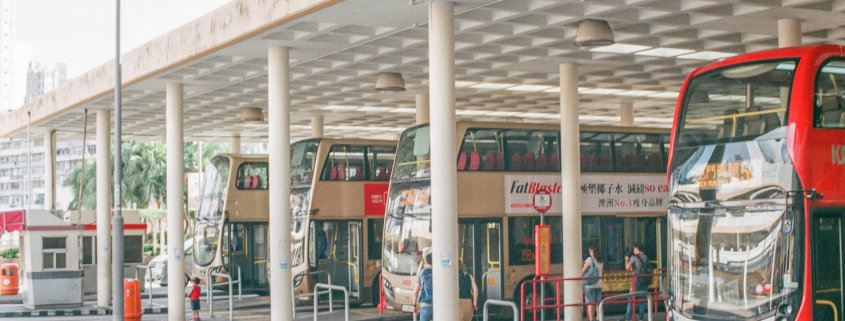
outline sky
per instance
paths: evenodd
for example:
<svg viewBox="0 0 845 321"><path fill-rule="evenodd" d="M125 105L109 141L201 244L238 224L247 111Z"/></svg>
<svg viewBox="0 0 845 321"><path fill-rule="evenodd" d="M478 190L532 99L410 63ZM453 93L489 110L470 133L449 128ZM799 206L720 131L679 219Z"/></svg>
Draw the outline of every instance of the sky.
<svg viewBox="0 0 845 321"><path fill-rule="evenodd" d="M31 62L37 62L51 67L60 62L66 63L68 80L73 79L96 67L113 60L115 49L115 0L0 0L13 2L12 11L13 34L12 53L12 106L19 106L23 104L26 82L27 65ZM121 51L125 53L161 35L177 28L233 0L121 0Z"/></svg>

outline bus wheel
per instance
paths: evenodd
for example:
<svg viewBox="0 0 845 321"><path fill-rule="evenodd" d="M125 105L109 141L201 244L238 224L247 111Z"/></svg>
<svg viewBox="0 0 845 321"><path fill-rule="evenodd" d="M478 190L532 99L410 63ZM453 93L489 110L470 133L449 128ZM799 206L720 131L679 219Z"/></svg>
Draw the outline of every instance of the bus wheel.
<svg viewBox="0 0 845 321"><path fill-rule="evenodd" d="M523 300L521 293L522 284L531 279L527 278L518 284L518 285L514 291L513 300L517 307L525 306L526 308L521 317L520 320L526 321L541 320L541 311L536 309L536 319L535 316L535 310L527 309L533 305L534 305L534 291L531 284L525 286L525 292L524 302L520 301ZM547 300L547 304L554 304L554 300L555 295L554 288L548 284L544 285L545 291L545 299ZM545 319L556 319L556 313L554 308L548 308L543 310L545 311ZM539 300L540 294L540 288L538 287L535 294L538 296L537 300Z"/></svg>
<svg viewBox="0 0 845 321"><path fill-rule="evenodd" d="M378 306L380 302L380 296L381 290L379 281L380 279L380 274L377 274L374 278L372 284L370 292L371 292L371 303L372 303L374 307L379 307Z"/></svg>

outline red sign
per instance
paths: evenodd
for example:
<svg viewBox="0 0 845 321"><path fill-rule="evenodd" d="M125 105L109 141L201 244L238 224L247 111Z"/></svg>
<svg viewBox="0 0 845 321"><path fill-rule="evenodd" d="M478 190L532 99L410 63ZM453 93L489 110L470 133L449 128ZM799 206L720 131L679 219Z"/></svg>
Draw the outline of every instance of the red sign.
<svg viewBox="0 0 845 321"><path fill-rule="evenodd" d="M550 226L542 223L535 226L535 276L546 276L550 274Z"/></svg>
<svg viewBox="0 0 845 321"><path fill-rule="evenodd" d="M366 183L364 186L364 215L383 216L385 212L386 206L388 187L388 183Z"/></svg>
<svg viewBox="0 0 845 321"><path fill-rule="evenodd" d="M541 214L545 213L552 207L552 203L551 194L547 189L540 189L534 193L532 201L532 205L537 212Z"/></svg>

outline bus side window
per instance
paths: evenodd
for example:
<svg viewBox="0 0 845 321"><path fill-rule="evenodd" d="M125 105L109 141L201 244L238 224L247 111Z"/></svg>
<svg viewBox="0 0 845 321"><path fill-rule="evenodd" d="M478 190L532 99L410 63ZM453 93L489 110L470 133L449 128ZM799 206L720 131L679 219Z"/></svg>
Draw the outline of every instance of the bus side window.
<svg viewBox="0 0 845 321"><path fill-rule="evenodd" d="M816 94L814 114L814 127L819 128L845 128L845 98L843 98L843 89L841 85L845 82L845 72L840 71L845 67L845 61L839 60L833 60L826 63L820 70L816 85Z"/></svg>

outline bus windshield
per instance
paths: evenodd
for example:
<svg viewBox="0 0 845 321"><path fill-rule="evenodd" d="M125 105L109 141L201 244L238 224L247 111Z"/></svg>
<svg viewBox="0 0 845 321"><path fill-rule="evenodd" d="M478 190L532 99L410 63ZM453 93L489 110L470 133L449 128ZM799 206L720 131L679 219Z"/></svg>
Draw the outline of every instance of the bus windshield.
<svg viewBox="0 0 845 321"><path fill-rule="evenodd" d="M395 188L391 188L386 211L385 230L383 240L383 265L388 272L399 275L413 275L420 266L424 253L430 250L431 242L431 220L430 184L428 180L421 182L394 182Z"/></svg>
<svg viewBox="0 0 845 321"><path fill-rule="evenodd" d="M789 93L797 63L795 59L762 61L714 70L693 77L688 84L680 113L680 127L677 143L678 147L689 147L720 143L748 141L768 133L786 124L785 117L789 99Z"/></svg>
<svg viewBox="0 0 845 321"><path fill-rule="evenodd" d="M319 141L320 140L309 140L305 141L297 142L291 145L291 181L293 185L309 184L312 182L315 162Z"/></svg>
<svg viewBox="0 0 845 321"><path fill-rule="evenodd" d="M199 210L197 214L198 219L212 220L216 220L222 217L227 184L228 184L228 175L230 164L229 159L224 156L218 156L211 159L206 167L206 169Z"/></svg>
<svg viewBox="0 0 845 321"><path fill-rule="evenodd" d="M427 125L408 129L402 134L397 148L396 161L396 165L393 171L393 179L398 180L418 178L426 178L430 177L430 148L429 133L430 127Z"/></svg>

